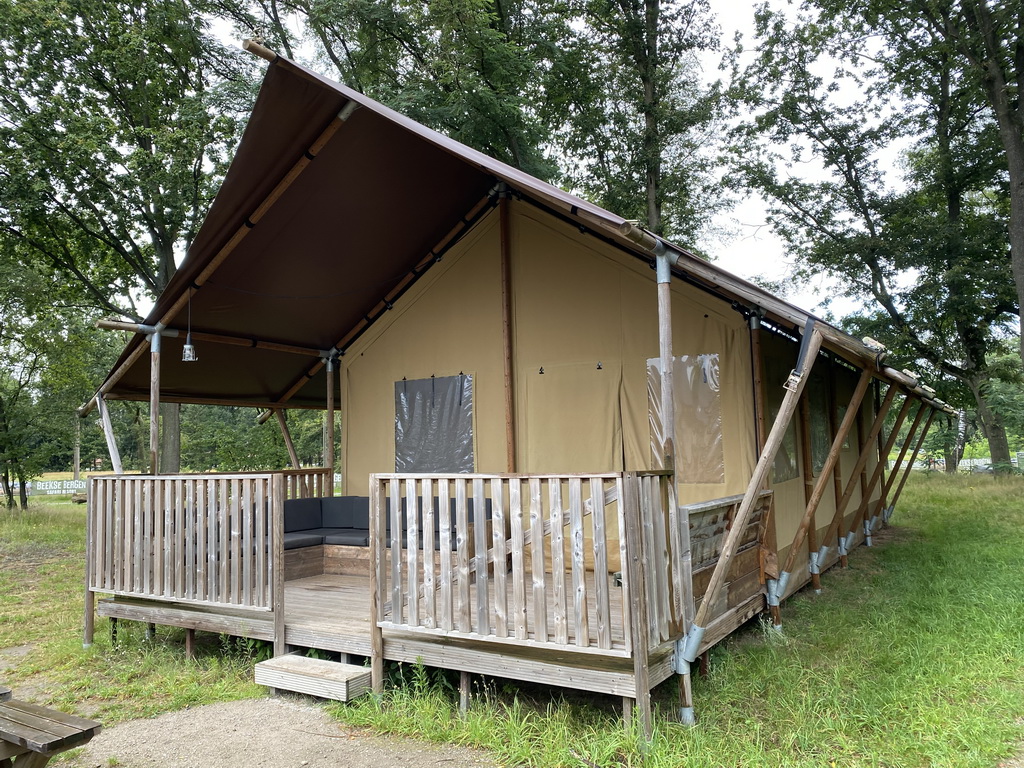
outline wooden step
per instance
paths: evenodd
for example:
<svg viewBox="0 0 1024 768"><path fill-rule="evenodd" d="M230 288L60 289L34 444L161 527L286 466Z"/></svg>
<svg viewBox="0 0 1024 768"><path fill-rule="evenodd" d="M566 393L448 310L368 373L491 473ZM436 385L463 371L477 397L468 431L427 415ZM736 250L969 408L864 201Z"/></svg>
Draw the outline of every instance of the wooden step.
<svg viewBox="0 0 1024 768"><path fill-rule="evenodd" d="M369 668L297 655L284 655L258 663L255 667L255 683L273 688L296 692L328 699L348 701L368 691L371 685Z"/></svg>

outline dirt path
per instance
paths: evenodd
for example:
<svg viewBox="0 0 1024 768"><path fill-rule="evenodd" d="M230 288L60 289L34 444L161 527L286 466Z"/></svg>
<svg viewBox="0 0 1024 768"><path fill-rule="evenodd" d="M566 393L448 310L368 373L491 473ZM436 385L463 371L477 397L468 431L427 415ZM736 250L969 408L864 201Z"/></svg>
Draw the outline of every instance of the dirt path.
<svg viewBox="0 0 1024 768"><path fill-rule="evenodd" d="M297 698L269 698L214 704L160 715L155 718L124 722L104 730L77 757L59 764L82 768L108 768L113 765L128 768L206 768L317 767L352 768L375 765L384 768L424 768L472 766L498 767L482 753L469 749L383 736L370 735L334 721L316 704Z"/></svg>

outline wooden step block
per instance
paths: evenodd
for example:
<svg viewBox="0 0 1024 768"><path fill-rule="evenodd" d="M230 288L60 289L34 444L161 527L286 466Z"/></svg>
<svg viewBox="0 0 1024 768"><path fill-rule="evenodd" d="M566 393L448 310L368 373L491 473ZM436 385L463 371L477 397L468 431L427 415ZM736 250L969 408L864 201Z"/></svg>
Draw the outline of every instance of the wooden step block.
<svg viewBox="0 0 1024 768"><path fill-rule="evenodd" d="M371 672L365 667L296 655L285 655L258 663L255 667L255 683L273 688L301 693L327 699L348 701L369 690L371 683Z"/></svg>

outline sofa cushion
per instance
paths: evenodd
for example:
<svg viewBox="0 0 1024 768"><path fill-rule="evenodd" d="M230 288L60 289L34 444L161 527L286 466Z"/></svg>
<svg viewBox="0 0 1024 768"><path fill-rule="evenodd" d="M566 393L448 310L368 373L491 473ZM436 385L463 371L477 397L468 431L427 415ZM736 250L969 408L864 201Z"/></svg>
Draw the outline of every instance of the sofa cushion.
<svg viewBox="0 0 1024 768"><path fill-rule="evenodd" d="M369 514L369 497L345 496L343 497L329 497L321 499L322 517L322 523L323 527L342 528L368 528Z"/></svg>
<svg viewBox="0 0 1024 768"><path fill-rule="evenodd" d="M364 547L368 545L369 539L369 531L365 529L344 529L337 533L324 536L324 543L328 545L359 546Z"/></svg>
<svg viewBox="0 0 1024 768"><path fill-rule="evenodd" d="M323 543L323 536L307 533L309 532L286 532L284 535L284 549L288 550L319 545Z"/></svg>
<svg viewBox="0 0 1024 768"><path fill-rule="evenodd" d="M289 533L322 527L321 506L321 498L306 498L304 499L290 499L285 501L284 510L284 532Z"/></svg>

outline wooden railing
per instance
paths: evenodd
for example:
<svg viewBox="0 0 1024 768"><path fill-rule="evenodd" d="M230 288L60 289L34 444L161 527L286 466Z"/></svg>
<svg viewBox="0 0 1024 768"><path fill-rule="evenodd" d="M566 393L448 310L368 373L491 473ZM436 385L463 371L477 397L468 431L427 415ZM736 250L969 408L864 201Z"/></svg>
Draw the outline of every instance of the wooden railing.
<svg viewBox="0 0 1024 768"><path fill-rule="evenodd" d="M652 475L643 486L635 474L608 473L588 475L420 475L376 474L371 477L371 542L375 596L373 622L377 628L442 635L459 635L492 642L560 648L629 656L635 642L632 591L643 587L638 580L651 584L643 623L648 627L647 643L652 647L665 640L672 620L668 561L657 554L654 540L665 541L665 476Z"/></svg>
<svg viewBox="0 0 1024 768"><path fill-rule="evenodd" d="M286 473L256 474L164 475L158 476L116 475L90 478L87 529L87 582L90 590L120 595L268 611L274 610L277 570L282 565L283 507L288 479Z"/></svg>
<svg viewBox="0 0 1024 768"><path fill-rule="evenodd" d="M325 468L309 468L307 469L288 469L279 473L284 476L286 487L286 498L290 499L297 498L309 498L333 496L334 480L332 470Z"/></svg>

